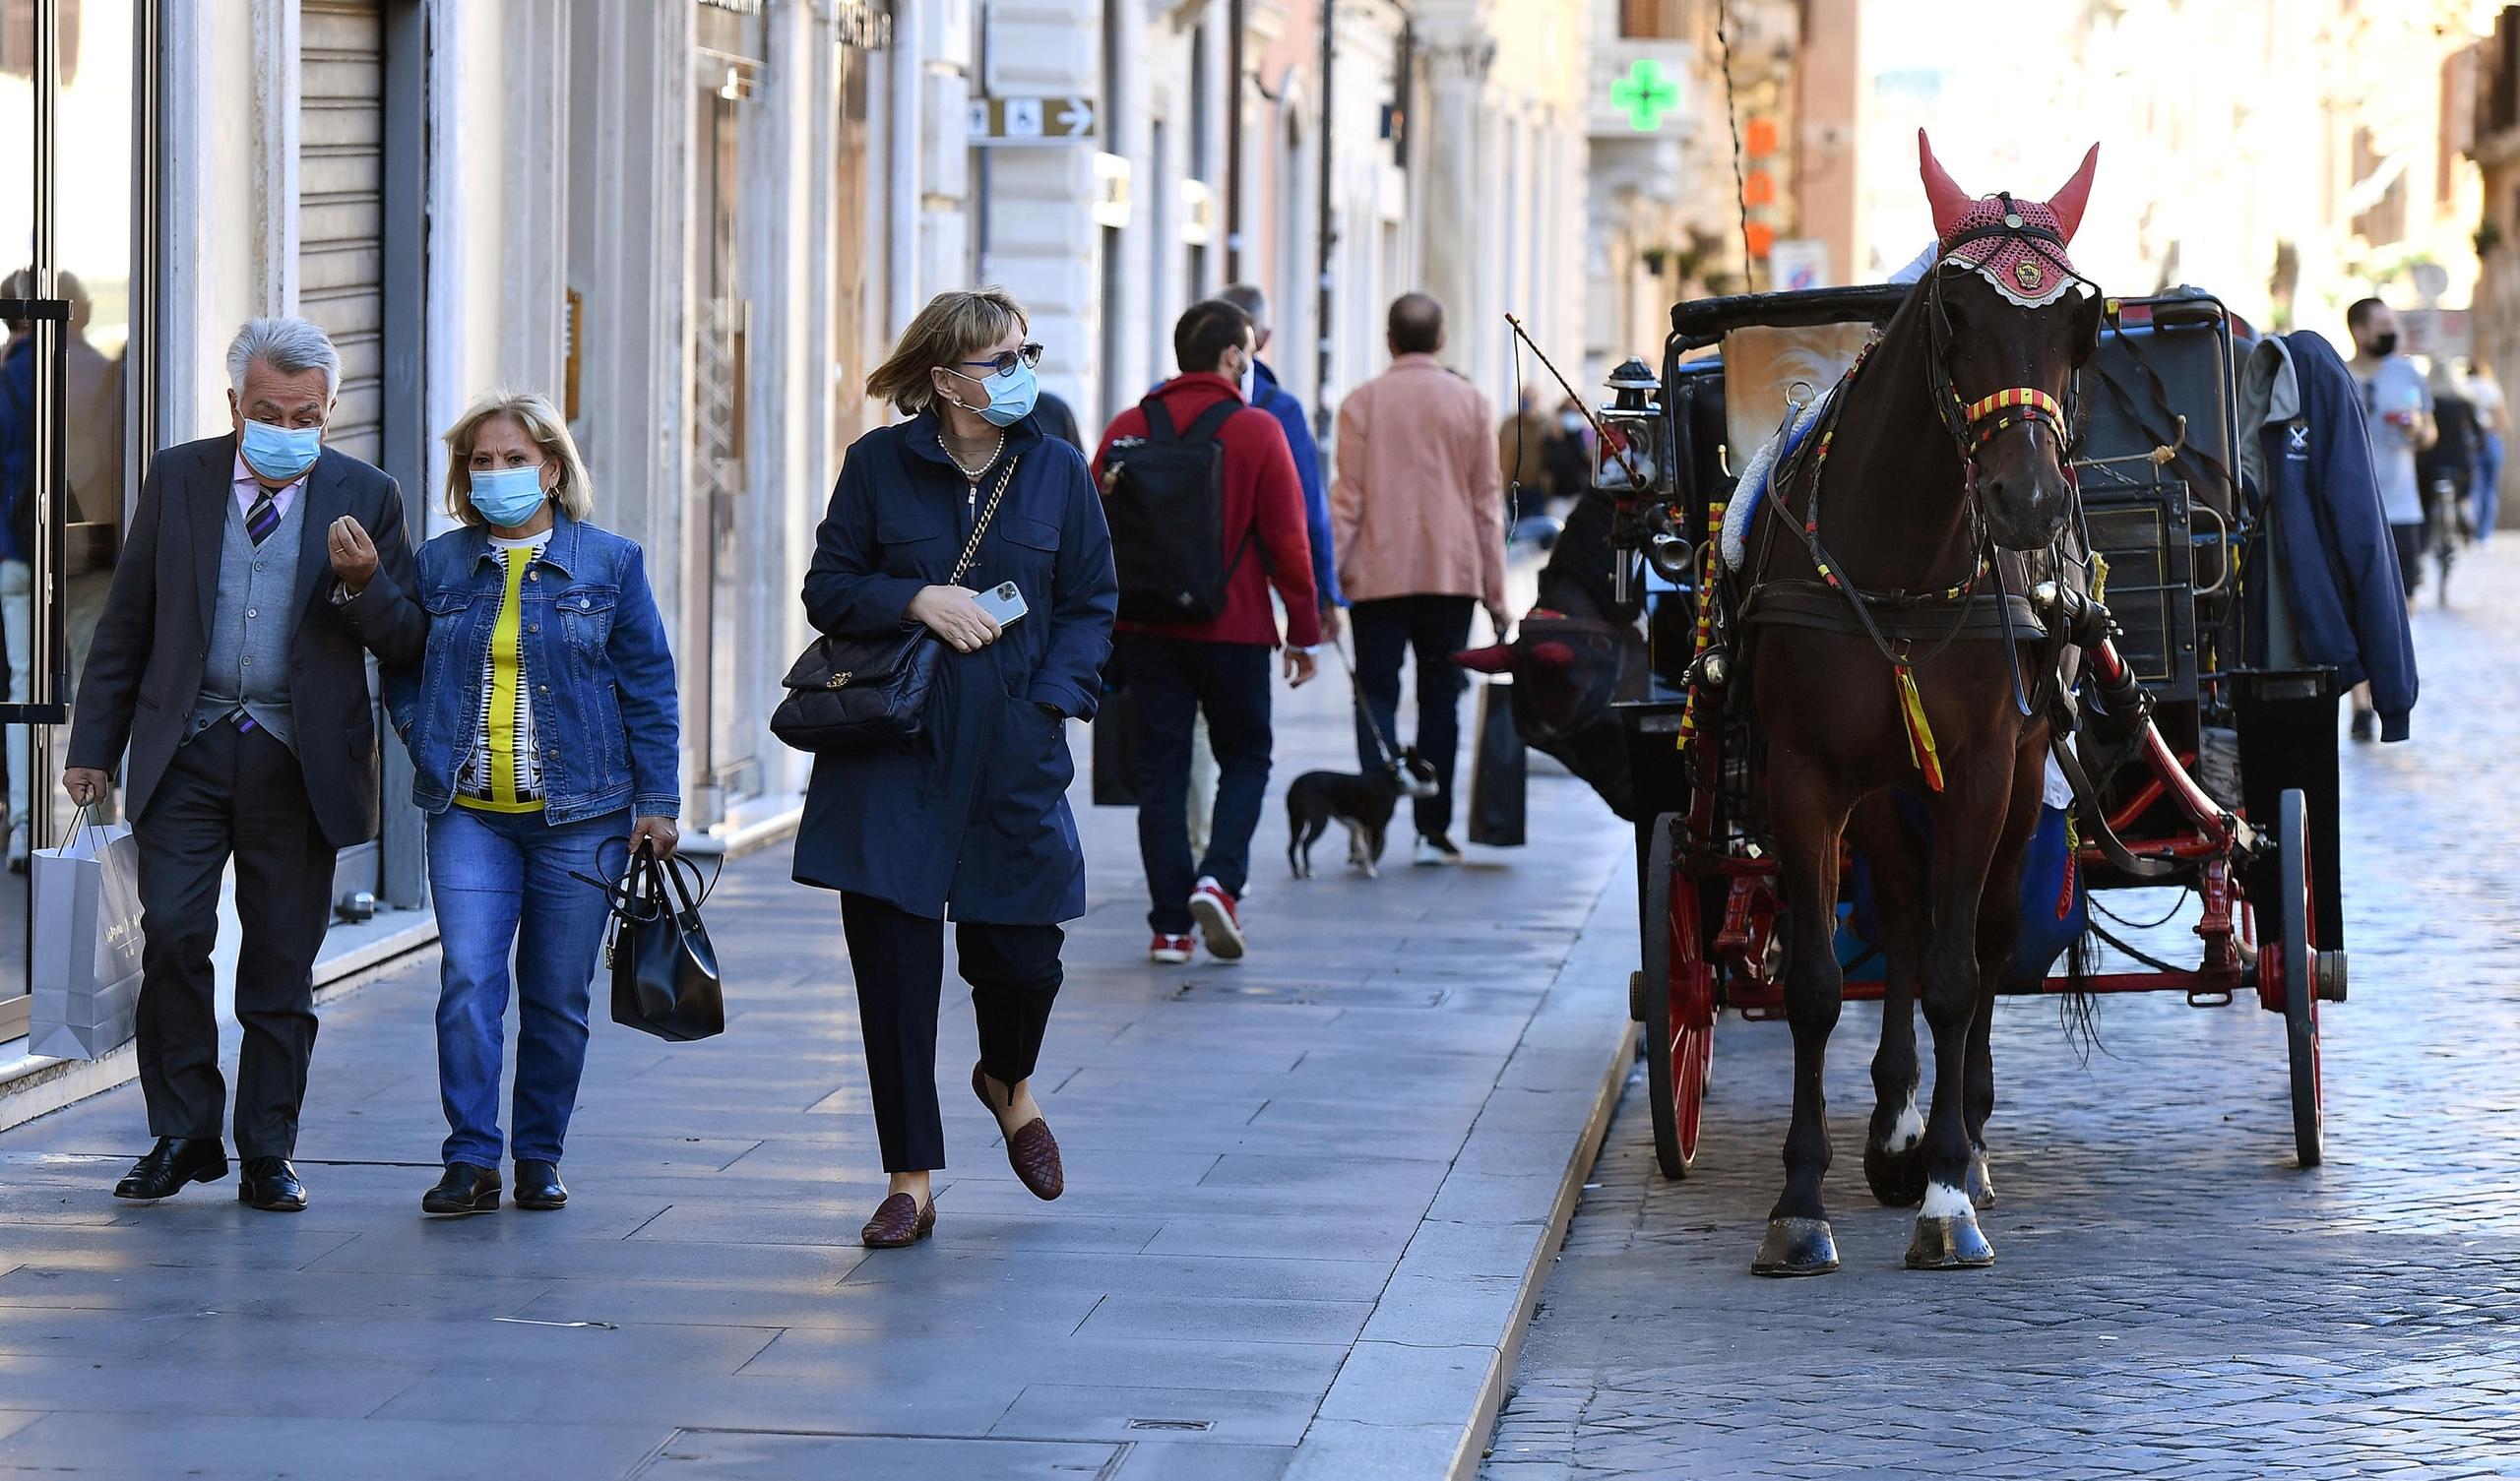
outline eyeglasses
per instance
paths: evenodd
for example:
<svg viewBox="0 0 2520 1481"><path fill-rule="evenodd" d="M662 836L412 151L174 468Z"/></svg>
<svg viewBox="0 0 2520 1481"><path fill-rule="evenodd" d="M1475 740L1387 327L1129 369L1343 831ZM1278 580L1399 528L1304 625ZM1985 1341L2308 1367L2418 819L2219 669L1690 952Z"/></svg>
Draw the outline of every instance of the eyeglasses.
<svg viewBox="0 0 2520 1481"><path fill-rule="evenodd" d="M964 366L986 366L995 374L1002 375L1012 373L1018 366L1037 367L1043 354L1043 346L1037 342L1025 342L1017 350L1002 352L988 359L963 361Z"/></svg>

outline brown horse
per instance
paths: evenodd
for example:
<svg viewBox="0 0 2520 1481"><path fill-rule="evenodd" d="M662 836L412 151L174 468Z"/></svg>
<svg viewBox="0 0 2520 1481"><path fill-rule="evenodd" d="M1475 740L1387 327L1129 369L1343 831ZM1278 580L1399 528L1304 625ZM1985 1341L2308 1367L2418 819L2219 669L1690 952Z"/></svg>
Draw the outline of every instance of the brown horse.
<svg viewBox="0 0 2520 1481"><path fill-rule="evenodd" d="M1933 265L1823 410L1817 430L1778 471L1747 572L1756 585L1742 620L1755 633L1750 691L1763 740L1767 802L1790 924L1784 998L1795 1043L1794 1104L1784 1154L1787 1178L1753 1265L1761 1275L1825 1274L1839 1264L1820 1190L1831 1156L1823 1094L1825 1052L1843 998L1835 942L1842 840L1867 855L1883 908L1887 985L1865 1168L1874 1194L1888 1204L1923 1203L1906 1262L1922 1269L1986 1265L1994 1258L1974 1211L1990 1200L1983 1133L1994 1099L1989 1034L1994 991L2015 937L2022 850L2039 818L2049 719L2030 699L2046 648L2022 595L2025 552L2050 552L2063 540L2075 503L2069 471L2074 373L2097 345L2101 301L2064 258L2089 189L2097 149L2053 201L1969 200L1941 169L1920 132L1922 165L1941 244ZM1920 995L1933 1039L1936 1079L1922 1126L1913 1099L1919 1076L1911 1003ZM1896 788L1922 795L1931 840L1918 839L1890 801Z"/></svg>

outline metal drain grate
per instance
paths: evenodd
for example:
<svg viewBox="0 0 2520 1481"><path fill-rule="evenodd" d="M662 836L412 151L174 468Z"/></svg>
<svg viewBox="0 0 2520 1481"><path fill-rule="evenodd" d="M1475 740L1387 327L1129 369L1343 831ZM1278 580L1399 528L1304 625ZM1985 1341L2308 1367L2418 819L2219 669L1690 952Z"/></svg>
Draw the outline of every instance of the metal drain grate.
<svg viewBox="0 0 2520 1481"><path fill-rule="evenodd" d="M1215 1421L1203 1419L1156 1419L1134 1418L1127 1421L1126 1428L1131 1431L1181 1432L1208 1432L1215 1428Z"/></svg>

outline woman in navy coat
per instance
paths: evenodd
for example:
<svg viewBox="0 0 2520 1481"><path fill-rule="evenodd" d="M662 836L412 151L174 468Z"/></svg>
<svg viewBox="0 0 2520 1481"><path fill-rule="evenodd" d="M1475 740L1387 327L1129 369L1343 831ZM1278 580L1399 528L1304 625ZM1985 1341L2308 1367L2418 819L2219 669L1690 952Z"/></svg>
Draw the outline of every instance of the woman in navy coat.
<svg viewBox="0 0 2520 1481"><path fill-rule="evenodd" d="M972 1083L1005 1132L1010 1164L1032 1193L1052 1200L1064 1186L1058 1151L1028 1085L1061 978L1062 923L1085 913L1083 858L1066 792L1074 772L1064 722L1095 715L1117 597L1108 531L1082 454L1040 431L1032 414L1040 345L1028 341L1026 313L1002 288L941 293L915 318L866 390L912 419L868 433L849 450L802 591L809 620L826 635L872 636L923 622L947 647L918 740L906 749L817 757L796 846L794 878L841 894L844 925L857 986L871 1092L890 1189L861 1235L870 1248L906 1247L934 1229L929 1171L944 1164L934 1067L945 917L955 921L960 971L973 990L981 1053ZM974 595L1011 580L1027 609L1001 628ZM950 581L958 555L982 518L988 525L963 583Z"/></svg>

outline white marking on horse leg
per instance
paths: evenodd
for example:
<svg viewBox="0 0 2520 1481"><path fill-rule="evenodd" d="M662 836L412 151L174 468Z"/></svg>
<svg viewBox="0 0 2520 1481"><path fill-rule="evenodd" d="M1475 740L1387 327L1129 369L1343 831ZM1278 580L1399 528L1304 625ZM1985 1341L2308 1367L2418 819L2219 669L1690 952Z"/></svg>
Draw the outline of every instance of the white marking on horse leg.
<svg viewBox="0 0 2520 1481"><path fill-rule="evenodd" d="M1928 1184L1921 1215L1926 1218L1974 1217L1975 1206L1964 1188L1938 1183Z"/></svg>
<svg viewBox="0 0 2520 1481"><path fill-rule="evenodd" d="M1924 1123L1911 1094L1896 1120L1886 1139L1885 1149L1894 1153L1905 1153L1920 1142L1923 1134Z"/></svg>

